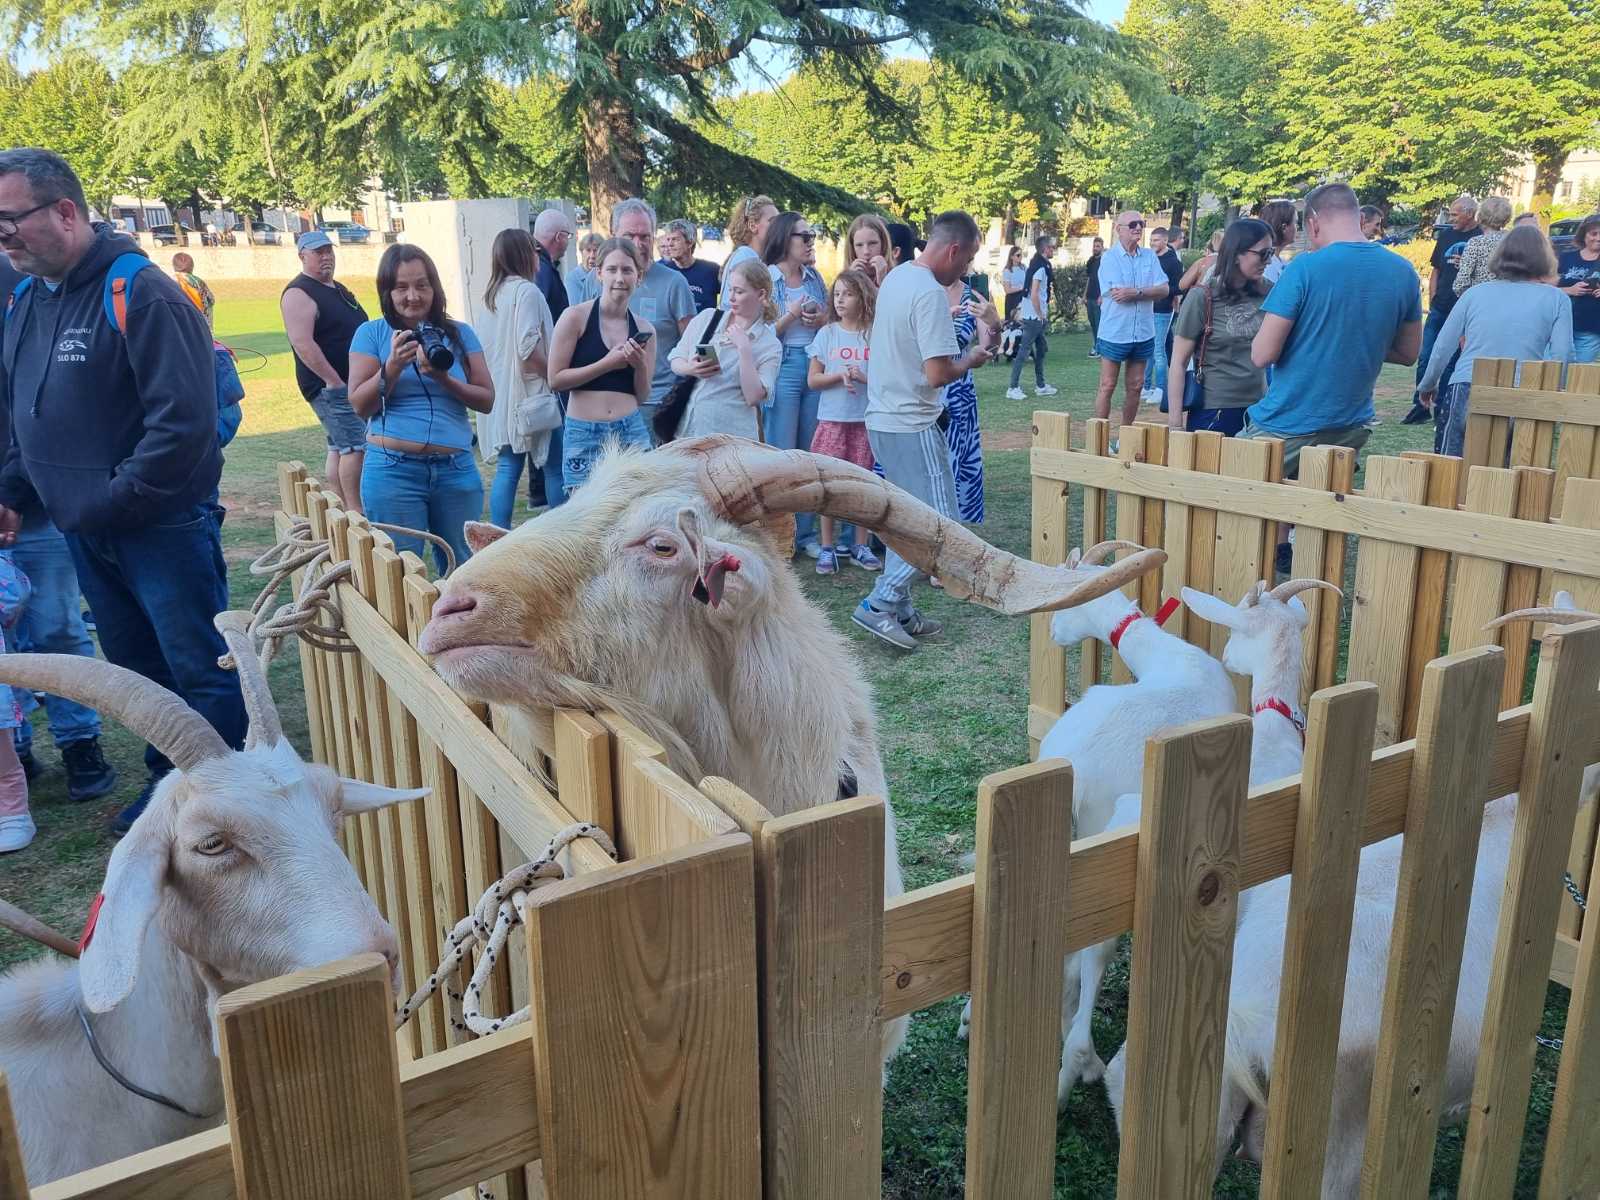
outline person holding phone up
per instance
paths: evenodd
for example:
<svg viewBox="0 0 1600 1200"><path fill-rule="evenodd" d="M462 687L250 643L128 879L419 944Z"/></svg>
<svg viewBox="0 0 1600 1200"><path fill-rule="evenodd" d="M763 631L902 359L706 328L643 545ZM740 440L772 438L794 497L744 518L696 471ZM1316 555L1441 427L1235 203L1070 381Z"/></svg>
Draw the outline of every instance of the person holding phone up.
<svg viewBox="0 0 1600 1200"><path fill-rule="evenodd" d="M1558 286L1570 298L1573 333L1572 360L1579 363L1591 363L1600 360L1600 215L1591 215L1581 222L1576 232L1572 248L1561 255L1558 268Z"/></svg>
<svg viewBox="0 0 1600 1200"><path fill-rule="evenodd" d="M640 408L651 394L654 360L654 329L640 326L628 307L647 265L633 241L616 236L602 243L598 256L599 297L569 306L555 325L548 360L550 388L569 393L563 431L563 483L568 495L585 483L609 438L623 445L650 449L653 440Z"/></svg>
<svg viewBox="0 0 1600 1200"><path fill-rule="evenodd" d="M761 265L749 260L736 265L723 279L723 310L709 309L695 316L668 360L676 375L697 380L676 436L686 438L722 433L757 440L760 435L758 410L771 396L784 352L771 323L777 319L770 277Z"/></svg>

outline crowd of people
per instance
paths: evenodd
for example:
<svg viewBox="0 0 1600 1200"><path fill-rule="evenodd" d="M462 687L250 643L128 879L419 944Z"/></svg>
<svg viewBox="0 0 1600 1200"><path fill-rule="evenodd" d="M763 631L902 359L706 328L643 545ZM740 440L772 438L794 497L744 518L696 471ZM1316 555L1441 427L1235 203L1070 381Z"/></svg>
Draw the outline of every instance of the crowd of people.
<svg viewBox="0 0 1600 1200"><path fill-rule="evenodd" d="M1036 396L1055 395L1045 373L1059 242L1042 234L1027 261L1012 247L1000 273L1003 313L971 266L981 243L977 222L961 211L934 217L920 242L911 227L861 215L845 232L846 266L830 281L817 266L817 231L804 215L751 195L729 217L732 252L721 266L697 256L697 225L684 219L662 224L643 198L615 205L608 232L583 236L571 271L560 270L576 230L558 209L496 236L477 327L450 314L436 263L419 245L390 245L377 266L377 316L337 276L337 249L321 230L298 237L299 273L281 290L280 307L300 391L324 429L326 481L350 510L397 529L396 544L422 554L427 533L440 571L470 555L462 527L485 516L508 527L525 477L532 502L556 507L585 482L606 446L649 448L680 437L730 434L834 457L877 472L946 515L971 523L985 519L975 370L995 358L1006 329L1012 400L1031 361ZM0 362L9 443L0 462L0 633L6 647L93 655L79 596L90 606L105 656L176 691L236 746L246 727L242 705L211 618L229 604L218 498L222 447L237 425L237 377L209 331L214 297L182 253L169 278L113 227L94 222L71 165L47 150L0 152L0 295L8 295ZM1374 421L1373 387L1384 362L1417 363L1417 409L1436 421L1436 448L1459 453L1477 356L1593 360L1600 351L1600 215L1585 221L1559 263L1540 229L1509 225L1509 204L1461 196L1435 246L1426 326L1414 269L1372 239L1383 222L1345 184L1330 184L1230 223L1185 271L1179 230L1149 229L1141 212L1118 213L1109 246L1095 238L1084 293L1100 372L1094 412L1106 418L1121 381L1120 423L1159 402L1173 427L1284 441L1287 477L1307 444L1364 445ZM801 516L795 546L825 576L852 565L877 574L851 619L878 639L907 652L941 631L912 599L922 574L888 547L881 558L867 530ZM0 803L0 852L32 839L25 778L37 770L23 709L32 696L0 694ZM74 800L107 794L117 779L99 748L99 717L81 705L44 700ZM150 749L144 790L116 819L127 829L170 764ZM479 458L496 464L486 498ZM1307 249L1290 256L1302 219Z"/></svg>

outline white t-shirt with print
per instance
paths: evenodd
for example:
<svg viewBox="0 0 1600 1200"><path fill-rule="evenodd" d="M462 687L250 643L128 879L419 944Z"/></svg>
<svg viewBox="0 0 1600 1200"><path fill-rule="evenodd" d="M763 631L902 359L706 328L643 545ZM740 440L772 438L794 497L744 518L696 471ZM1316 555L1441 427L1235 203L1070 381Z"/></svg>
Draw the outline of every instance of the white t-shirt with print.
<svg viewBox="0 0 1600 1200"><path fill-rule="evenodd" d="M891 433L918 433L934 424L940 415L942 387L927 382L923 363L933 357L955 357L959 351L947 293L929 269L910 262L888 273L880 290L871 335L866 423L869 430Z"/></svg>
<svg viewBox="0 0 1600 1200"><path fill-rule="evenodd" d="M866 330L851 331L834 321L818 330L809 347L809 357L820 362L825 373L838 374L850 365L866 370L869 357ZM866 420L867 386L863 383L857 383L850 387L842 385L821 390L819 394L818 420L837 422L860 422Z"/></svg>

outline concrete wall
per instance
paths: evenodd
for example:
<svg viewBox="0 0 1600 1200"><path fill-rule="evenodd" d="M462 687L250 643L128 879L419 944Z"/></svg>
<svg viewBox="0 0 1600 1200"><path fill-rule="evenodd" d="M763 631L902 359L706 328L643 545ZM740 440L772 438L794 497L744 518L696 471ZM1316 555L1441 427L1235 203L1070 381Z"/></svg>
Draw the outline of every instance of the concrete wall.
<svg viewBox="0 0 1600 1200"><path fill-rule="evenodd" d="M141 245L156 263L169 270L173 254L184 251L195 260L197 275L206 280L280 279L286 282L300 272L299 259L292 245L270 246L239 245L235 246L202 247L195 238L188 247L153 246L148 239L141 239ZM338 274L343 279L373 279L384 247L380 242L365 245L337 246Z"/></svg>

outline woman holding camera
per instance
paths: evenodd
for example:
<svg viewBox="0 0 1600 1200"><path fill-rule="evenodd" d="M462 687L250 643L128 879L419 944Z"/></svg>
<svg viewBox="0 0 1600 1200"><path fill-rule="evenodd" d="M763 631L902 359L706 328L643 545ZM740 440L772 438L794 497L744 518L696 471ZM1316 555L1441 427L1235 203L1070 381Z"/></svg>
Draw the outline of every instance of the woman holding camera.
<svg viewBox="0 0 1600 1200"><path fill-rule="evenodd" d="M361 502L371 521L425 529L450 544L459 563L470 555L463 533L464 523L482 518L483 484L471 451L473 431L466 411L489 413L493 408L494 388L480 341L471 326L448 317L440 275L430 257L416 245L394 244L384 252L376 279L382 317L359 326L350 346L349 402L356 414L367 419L367 451L361 479ZM421 539L396 536L396 548L422 553ZM448 566L444 554L435 546L435 559L442 574Z"/></svg>
<svg viewBox="0 0 1600 1200"><path fill-rule="evenodd" d="M628 307L648 265L631 240L614 237L604 241L597 255L598 298L570 305L556 322L548 362L550 387L569 393L563 432L563 480L568 495L587 481L607 441L649 449L653 440L640 409L650 394L655 361L654 328L636 321Z"/></svg>
<svg viewBox="0 0 1600 1200"><path fill-rule="evenodd" d="M770 276L760 264L748 260L733 267L723 279L723 310L705 310L692 319L668 361L679 376L697 380L676 436L685 438L720 433L756 440L761 436L756 411L771 397L784 351L771 325L777 318ZM710 329L712 321L720 318L715 332Z"/></svg>
<svg viewBox="0 0 1600 1200"><path fill-rule="evenodd" d="M779 214L768 229L763 255L770 274L777 314L775 329L784 349L777 382L766 407L765 441L780 449L809 448L816 428L819 394L808 385L810 343L827 319L828 290L816 268L815 233L803 215L792 211ZM821 550L810 514L797 517L796 542L814 559Z"/></svg>

